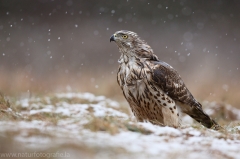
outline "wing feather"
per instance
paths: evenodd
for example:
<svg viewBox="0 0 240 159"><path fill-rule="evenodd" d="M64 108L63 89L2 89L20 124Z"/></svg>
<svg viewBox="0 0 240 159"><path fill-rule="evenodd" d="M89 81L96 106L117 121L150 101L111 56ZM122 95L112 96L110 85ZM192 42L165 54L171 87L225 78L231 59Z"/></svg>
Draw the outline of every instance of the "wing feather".
<svg viewBox="0 0 240 159"><path fill-rule="evenodd" d="M197 106L201 108L201 104L195 100L195 99L188 89L187 88L184 83L177 71L171 66L168 64L162 61L158 60L159 61L152 61L152 72L153 70L152 78L156 85L162 89L168 96L177 101L183 104L194 106L192 105Z"/></svg>

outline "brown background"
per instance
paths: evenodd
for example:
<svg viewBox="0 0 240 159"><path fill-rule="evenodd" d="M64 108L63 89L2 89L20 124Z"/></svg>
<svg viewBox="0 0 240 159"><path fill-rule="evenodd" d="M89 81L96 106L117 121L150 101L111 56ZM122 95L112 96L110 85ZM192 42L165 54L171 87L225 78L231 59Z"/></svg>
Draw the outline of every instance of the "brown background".
<svg viewBox="0 0 240 159"><path fill-rule="evenodd" d="M124 29L136 32L149 43L158 57L173 66L180 73L188 87L199 100L207 100L226 101L236 106L240 101L239 94L240 83L239 79L240 65L240 2L236 0L206 0L198 1L184 0L146 1L120 0L116 1L112 0L88 0L82 1L64 0L0 0L0 90L8 95L13 95L18 97L49 93L59 91L87 91L116 98L122 98L121 92L116 83L116 73L118 66L117 61L120 55L115 44L109 42L109 38L115 31Z"/></svg>

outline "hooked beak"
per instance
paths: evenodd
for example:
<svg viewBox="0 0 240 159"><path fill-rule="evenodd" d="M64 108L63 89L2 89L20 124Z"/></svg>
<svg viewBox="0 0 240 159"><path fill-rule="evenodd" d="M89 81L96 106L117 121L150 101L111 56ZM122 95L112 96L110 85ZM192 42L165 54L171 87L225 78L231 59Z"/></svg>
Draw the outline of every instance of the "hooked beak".
<svg viewBox="0 0 240 159"><path fill-rule="evenodd" d="M110 42L113 41L115 41L115 37L114 39L115 34L113 34L110 38Z"/></svg>

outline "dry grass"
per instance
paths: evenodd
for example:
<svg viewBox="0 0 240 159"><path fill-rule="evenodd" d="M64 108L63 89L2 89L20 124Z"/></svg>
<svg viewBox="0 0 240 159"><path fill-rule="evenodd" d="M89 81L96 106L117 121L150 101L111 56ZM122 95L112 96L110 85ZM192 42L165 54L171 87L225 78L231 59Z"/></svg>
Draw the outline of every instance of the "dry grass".
<svg viewBox="0 0 240 159"><path fill-rule="evenodd" d="M109 117L99 118L94 117L89 123L85 124L84 123L84 128L89 129L94 132L102 131L107 132L108 132L113 135L119 133L121 129L122 130L135 132L147 135L152 133L151 131L143 128L143 127L136 125L128 120L120 120L113 117Z"/></svg>
<svg viewBox="0 0 240 159"><path fill-rule="evenodd" d="M17 112L15 108L11 106L9 101L4 97L3 93L0 93L0 120L10 120L8 121L17 120L23 119L23 117L19 114Z"/></svg>
<svg viewBox="0 0 240 159"><path fill-rule="evenodd" d="M6 100L6 99L2 93L0 93L0 106L1 110L8 110L6 109L10 108L10 104L8 100Z"/></svg>
<svg viewBox="0 0 240 159"><path fill-rule="evenodd" d="M37 152L47 153L60 152L67 152L71 154L71 158L77 158L80 156L86 158L106 158L125 157L130 158L135 157L139 157L139 153L132 153L121 147L104 146L105 143L101 143L102 146L91 144L89 146L88 142L79 141L78 139L86 130L96 134L101 133L108 134L115 136L123 132L128 132L140 134L144 137L145 136L153 137L156 132L147 128L140 124L130 119L124 119L112 115L108 115L101 117L95 116L96 111L93 105L98 104L95 100L91 101L86 99L73 97L72 98L62 97L60 98L52 94L36 98L28 101L29 106L25 107L21 103L15 104L15 102L9 103L3 95L0 96L0 104L2 110L13 109L12 114L5 111L1 112L1 121L6 120L13 124L15 123L24 121L26 125L37 121L46 125L41 128L29 126L31 127L24 128L10 129L1 132L0 139L1 143L1 152L26 152L30 153ZM219 121L225 129L220 131L218 135L196 123L192 125L193 130L198 131L204 139L204 137L208 138L209 136L213 136L213 139L232 141L239 139L240 130L235 127L240 125L240 121L229 122L238 118L228 110L223 108L227 106L223 103L217 103L213 104L205 102L203 106L210 105L211 110L217 110L211 115ZM55 111L49 112L41 112L34 114L27 113L33 110L41 110L50 105L54 107L54 109L58 107L60 103L68 103L70 108L73 105L80 104L89 105L87 106L84 118L76 118L73 116L68 116L56 113ZM163 133L157 136L164 139L162 142L172 143L176 137L176 144L180 138L184 138L184 141L190 141L195 138L198 137L191 133L191 130L185 131L190 127L184 126L175 131L181 131L183 135ZM129 115L129 110L125 106L113 107L108 103L104 106ZM218 153L218 151L214 150L214 157L219 156L219 158L232 158L224 153ZM187 155L179 151L174 151L168 155L168 157L175 156L183 156ZM75 127L80 132L75 135L71 134L73 130L68 128L69 124ZM39 144L28 139L39 137ZM45 139L50 139L50 142L45 145L40 142ZM38 145L41 149L28 146L29 143ZM22 138L29 142L15 141L18 137ZM25 114L18 118L14 116L19 112ZM89 121L82 124L80 124L82 119ZM67 125L59 125L60 123L67 121ZM211 143L203 147L211 147ZM224 116L229 116L229 118L224 118ZM150 156L146 156L143 158L147 158ZM202 150L195 150L200 152ZM47 129L51 128L50 131ZM122 140L127 140L123 138Z"/></svg>
<svg viewBox="0 0 240 159"><path fill-rule="evenodd" d="M0 71L1 76L0 83L1 92L2 91L9 96L16 97L30 97L33 95L37 96L41 95L50 94L56 92L70 91L79 92L90 92L94 94L107 96L108 97L119 101L124 100L122 93L117 83L116 78L116 72L110 73L108 71L104 72L100 72L93 74L89 72L81 72L81 76L74 72L66 74L61 73L49 74L51 75L38 76L27 72L23 70L19 70L10 72L4 71L2 68ZM235 107L240 108L240 98L239 100L240 93L238 85L231 85L231 80L230 83L226 82L227 79L219 79L213 78L199 79L200 82L196 83L190 79L191 77L200 76L200 75L191 74L191 76L187 76L184 78L186 83L190 90L197 99L201 101L205 100L212 101L216 101L225 103L229 103ZM224 82L228 84L229 89L225 90L224 91L223 87ZM204 75L204 72L199 74Z"/></svg>

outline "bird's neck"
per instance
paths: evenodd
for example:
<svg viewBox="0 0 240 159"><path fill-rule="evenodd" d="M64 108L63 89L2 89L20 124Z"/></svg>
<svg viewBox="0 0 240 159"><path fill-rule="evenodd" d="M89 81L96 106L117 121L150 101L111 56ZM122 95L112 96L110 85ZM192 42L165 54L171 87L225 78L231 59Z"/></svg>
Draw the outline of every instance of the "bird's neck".
<svg viewBox="0 0 240 159"><path fill-rule="evenodd" d="M130 62L139 61L146 61L148 60L153 61L157 61L159 60L157 56L154 54L153 53L144 55L145 54L138 55L136 52L132 53L129 54L129 53L122 52L120 57L118 61L120 63L124 63L126 64Z"/></svg>
<svg viewBox="0 0 240 159"><path fill-rule="evenodd" d="M147 43L140 39L139 39L130 44L124 46L120 45L119 46L119 52L122 54L119 60L120 61L124 62L129 61L130 58L131 60L131 61L135 59L139 59L154 60L158 60L158 57L154 54L152 49Z"/></svg>
<svg viewBox="0 0 240 159"><path fill-rule="evenodd" d="M118 61L120 64L123 63L127 64L127 62L128 64L131 60L132 62L138 60L136 59L140 59L138 57L133 54L128 54L122 53Z"/></svg>

